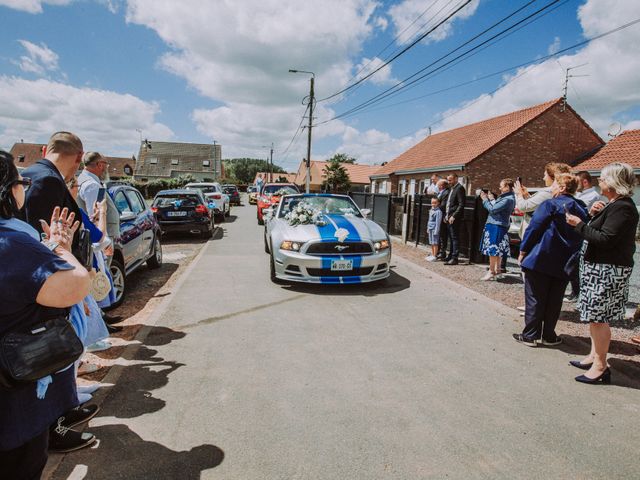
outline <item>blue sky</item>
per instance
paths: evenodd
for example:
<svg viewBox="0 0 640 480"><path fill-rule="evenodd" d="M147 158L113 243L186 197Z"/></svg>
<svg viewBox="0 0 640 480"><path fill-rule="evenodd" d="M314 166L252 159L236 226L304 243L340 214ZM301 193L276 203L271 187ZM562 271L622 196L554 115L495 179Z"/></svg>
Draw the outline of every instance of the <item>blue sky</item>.
<svg viewBox="0 0 640 480"><path fill-rule="evenodd" d="M9 148L15 141L44 142L54 130L68 129L78 133L88 149L126 156L136 153L141 134L150 140L222 143L224 158L243 156L265 157L272 141L275 146L274 161L293 171L306 151L306 131L301 131L287 150L305 109L301 102L308 91L308 76L287 73L288 68L315 71L317 99L340 91L367 60L384 56L405 45L407 37L430 28L463 0L410 0L379 2L368 0L322 0L315 2L242 0L234 3L155 0L0 0L3 28L0 32L0 147ZM503 40L393 100L354 116L321 124L404 79L529 1L474 0L415 47L349 93L317 104L312 158L320 160L340 151L355 156L362 164L388 161L432 132L448 129L560 97L565 67L587 64L573 72L589 76L571 78L568 102L605 138L610 124L617 121L625 128L640 128L640 59L629 46L640 42L640 24L526 69L491 78L395 106L389 104L428 94L549 54L640 17L640 2L629 0L561 0L551 7L552 11ZM539 0L524 9L511 23L551 2ZM383 53L379 52L417 17L417 21Z"/></svg>

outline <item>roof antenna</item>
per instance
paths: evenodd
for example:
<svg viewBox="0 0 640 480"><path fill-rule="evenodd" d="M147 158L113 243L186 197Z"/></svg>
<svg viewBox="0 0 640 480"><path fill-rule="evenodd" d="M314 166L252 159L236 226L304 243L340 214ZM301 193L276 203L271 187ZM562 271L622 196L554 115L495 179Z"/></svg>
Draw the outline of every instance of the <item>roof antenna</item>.
<svg viewBox="0 0 640 480"><path fill-rule="evenodd" d="M590 75L571 75L568 73L572 70L588 65L588 62L574 67L570 67L565 69L565 79L564 83L562 101L561 112L565 111L567 103L567 97L569 78L580 77L585 77Z"/></svg>

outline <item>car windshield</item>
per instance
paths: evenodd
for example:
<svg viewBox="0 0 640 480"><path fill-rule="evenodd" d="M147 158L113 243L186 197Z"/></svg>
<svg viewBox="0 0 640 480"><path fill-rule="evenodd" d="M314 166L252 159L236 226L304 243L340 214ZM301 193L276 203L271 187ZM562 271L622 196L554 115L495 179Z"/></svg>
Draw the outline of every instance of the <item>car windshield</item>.
<svg viewBox="0 0 640 480"><path fill-rule="evenodd" d="M194 195L182 194L178 194L174 195L164 195L156 197L154 201L153 206L158 207L165 207L169 206L182 207L195 207L201 203L198 197Z"/></svg>
<svg viewBox="0 0 640 480"><path fill-rule="evenodd" d="M267 195L282 195L295 194L299 193L295 188L289 185L268 185L263 188L262 194Z"/></svg>
<svg viewBox="0 0 640 480"><path fill-rule="evenodd" d="M351 199L345 197L313 196L306 197L302 196L292 196L290 197L285 197L282 202L282 206L279 213L279 218L283 218L284 216L302 203L306 204L314 210L319 211L324 214L362 217L358 209Z"/></svg>
<svg viewBox="0 0 640 480"><path fill-rule="evenodd" d="M188 189L197 189L203 192L204 193L217 193L218 189L213 185L189 185L185 188Z"/></svg>

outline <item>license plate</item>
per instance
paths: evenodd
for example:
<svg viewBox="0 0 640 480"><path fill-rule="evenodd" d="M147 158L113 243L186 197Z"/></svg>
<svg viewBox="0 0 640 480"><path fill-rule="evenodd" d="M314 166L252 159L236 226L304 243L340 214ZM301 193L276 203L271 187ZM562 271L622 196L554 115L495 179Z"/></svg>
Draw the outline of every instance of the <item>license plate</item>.
<svg viewBox="0 0 640 480"><path fill-rule="evenodd" d="M331 264L331 270L334 271L348 271L353 270L353 261L351 260L333 260Z"/></svg>
<svg viewBox="0 0 640 480"><path fill-rule="evenodd" d="M168 217L174 217L187 216L187 212L185 211L171 211L167 212L167 214Z"/></svg>

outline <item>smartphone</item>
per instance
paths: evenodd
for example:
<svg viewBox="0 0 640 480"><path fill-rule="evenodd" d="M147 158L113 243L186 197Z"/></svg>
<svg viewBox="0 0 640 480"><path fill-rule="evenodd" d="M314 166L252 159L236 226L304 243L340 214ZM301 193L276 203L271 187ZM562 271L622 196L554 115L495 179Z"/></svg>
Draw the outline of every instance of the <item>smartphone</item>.
<svg viewBox="0 0 640 480"><path fill-rule="evenodd" d="M106 192L106 188L102 187L100 187L98 191L98 195L96 201L98 203L102 202L104 200Z"/></svg>

